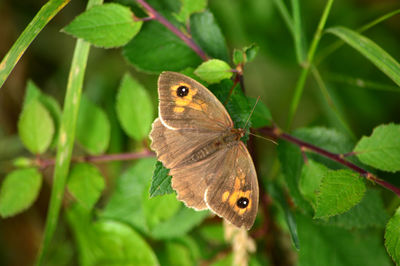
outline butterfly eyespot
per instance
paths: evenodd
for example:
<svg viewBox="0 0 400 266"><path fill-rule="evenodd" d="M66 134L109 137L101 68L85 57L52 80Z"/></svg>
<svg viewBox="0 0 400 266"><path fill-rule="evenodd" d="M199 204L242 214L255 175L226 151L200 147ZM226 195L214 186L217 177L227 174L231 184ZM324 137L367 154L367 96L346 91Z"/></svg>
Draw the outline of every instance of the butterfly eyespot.
<svg viewBox="0 0 400 266"><path fill-rule="evenodd" d="M242 208L246 208L249 204L249 199L244 197L242 197L238 199L236 203L238 207L244 209Z"/></svg>
<svg viewBox="0 0 400 266"><path fill-rule="evenodd" d="M177 91L177 96L182 97L187 96L189 92L189 88L185 86L180 86L179 88L178 86L176 93Z"/></svg>

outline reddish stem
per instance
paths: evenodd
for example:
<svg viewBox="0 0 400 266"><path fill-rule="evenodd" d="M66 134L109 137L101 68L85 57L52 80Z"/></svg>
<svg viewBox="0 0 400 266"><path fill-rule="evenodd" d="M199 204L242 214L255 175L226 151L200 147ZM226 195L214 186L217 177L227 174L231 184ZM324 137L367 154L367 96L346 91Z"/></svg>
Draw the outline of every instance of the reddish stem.
<svg viewBox="0 0 400 266"><path fill-rule="evenodd" d="M144 9L148 12L149 16L150 16L162 24L182 40L195 52L205 61L207 61L208 57L202 49L189 37L177 28L160 14L154 9L144 0L137 0L137 2L141 4Z"/></svg>
<svg viewBox="0 0 400 266"><path fill-rule="evenodd" d="M71 161L76 163L83 162L87 162L98 163L116 161L124 161L138 159L140 158L153 157L155 156L155 153L149 150L145 150L141 152L130 153L112 154L108 154L96 156L83 156L74 158L73 157ZM39 166L43 169L48 167L54 165L55 161L55 159L43 159L37 158L36 161Z"/></svg>
<svg viewBox="0 0 400 266"><path fill-rule="evenodd" d="M318 154L337 162L357 172L362 176L367 179L374 182L387 189L392 191L400 197L400 189L389 183L375 176L371 173L349 161L346 160L344 155L340 154L336 154L323 149L301 140L293 136L283 132L276 125L271 127L265 127L259 130L262 133L276 139L283 139L292 143L300 147L302 151L311 151Z"/></svg>

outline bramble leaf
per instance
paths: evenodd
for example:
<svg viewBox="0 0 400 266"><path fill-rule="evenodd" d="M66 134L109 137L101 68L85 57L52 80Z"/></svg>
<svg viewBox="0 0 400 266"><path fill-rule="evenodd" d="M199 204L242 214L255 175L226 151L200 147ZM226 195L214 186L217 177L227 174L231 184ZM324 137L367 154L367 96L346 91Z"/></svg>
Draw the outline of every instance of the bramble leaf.
<svg viewBox="0 0 400 266"><path fill-rule="evenodd" d="M400 171L400 125L394 124L389 124L387 125L381 125L375 128L370 137L362 137L355 147L354 151L361 162L381 170L393 172Z"/></svg>
<svg viewBox="0 0 400 266"><path fill-rule="evenodd" d="M5 178L2 184L0 192L0 215L4 218L15 215L23 211L31 206L36 199L39 193L41 187L42 181L42 177L39 171L35 168L25 168L16 170L8 174Z"/></svg>
<svg viewBox="0 0 400 266"><path fill-rule="evenodd" d="M140 30L142 25L142 21L135 21L132 13L129 8L115 3L106 3L108 4L98 5L93 7L76 17L72 22L62 30L67 33L71 34L78 38L81 38L96 46L108 48L123 46L137 34Z"/></svg>

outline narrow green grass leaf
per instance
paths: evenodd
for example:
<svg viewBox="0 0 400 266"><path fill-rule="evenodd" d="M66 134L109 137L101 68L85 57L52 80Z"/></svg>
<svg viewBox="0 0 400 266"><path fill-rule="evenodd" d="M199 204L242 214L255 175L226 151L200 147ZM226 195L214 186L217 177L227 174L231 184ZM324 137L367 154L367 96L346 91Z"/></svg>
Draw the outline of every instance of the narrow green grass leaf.
<svg viewBox="0 0 400 266"><path fill-rule="evenodd" d="M304 48L305 42L304 35L302 27L300 6L299 1L300 0L291 0L292 6L293 27L294 31L294 39L296 55L298 63L298 64L302 64L306 58L305 47Z"/></svg>
<svg viewBox="0 0 400 266"><path fill-rule="evenodd" d="M20 116L18 123L18 129L19 135L22 141L26 147L29 151L35 154L40 154L46 151L50 144L53 138L54 132L54 124L52 119L49 113L44 106L40 103L38 99L33 99L24 107Z"/></svg>
<svg viewBox="0 0 400 266"><path fill-rule="evenodd" d="M123 54L126 59L138 69L148 72L154 72L158 73L162 71L180 71L189 67L194 67L202 62L201 58L179 38L158 22L154 21L150 21L145 23L139 33L127 44L123 47Z"/></svg>
<svg viewBox="0 0 400 266"><path fill-rule="evenodd" d="M85 98L84 94L81 100L81 104L78 115L76 136L77 140L84 148L89 154L96 155L104 153L108 147L110 140L110 131L111 133L110 124L107 115L102 109L93 103L86 97Z"/></svg>
<svg viewBox="0 0 400 266"><path fill-rule="evenodd" d="M76 17L72 22L63 29L66 33L71 34L77 38L81 38L96 46L108 48L123 46L137 34L140 30L142 25L142 21L135 21L133 18L133 14L129 8L115 3L102 4L104 5L95 6Z"/></svg>
<svg viewBox="0 0 400 266"><path fill-rule="evenodd" d="M63 111L60 128L60 136L57 147L57 151L50 202L48 210L42 243L39 250L36 265L42 265L49 248L50 243L55 231L58 220L60 210L63 197L70 164L73 146L75 139L76 122L77 120L85 70L90 47L90 44L79 38L76 44L72 60L65 98ZM87 7L88 9L97 4L101 4L103 0L89 0Z"/></svg>
<svg viewBox="0 0 400 266"><path fill-rule="evenodd" d="M69 3L70 0L50 0L43 6L25 29L2 60L0 64L0 89L11 72L30 44L36 37L40 32L51 20L57 13L61 11L64 6Z"/></svg>
<svg viewBox="0 0 400 266"><path fill-rule="evenodd" d="M131 137L138 141L140 141L147 137L150 130L152 121L154 119L152 103L150 97L144 87L128 74L125 74L122 80L118 93L116 107L118 117L124 131Z"/></svg>
<svg viewBox="0 0 400 266"><path fill-rule="evenodd" d="M174 191L171 186L171 176L168 175L169 171L169 169L165 168L162 164L161 162L157 161L156 163L151 185L149 193L150 193L150 197L153 197L166 194L170 194L174 192Z"/></svg>
<svg viewBox="0 0 400 266"><path fill-rule="evenodd" d="M186 23L190 16L194 13L200 12L204 11L207 6L207 0L180 0L181 4L180 8L179 13L175 14L175 18L182 23Z"/></svg>
<svg viewBox="0 0 400 266"><path fill-rule="evenodd" d="M203 63L195 69L195 74L201 78L202 79L210 83L217 83L224 79L229 79L233 74L231 71L231 67L225 62L221 60L217 59L212 59Z"/></svg>
<svg viewBox="0 0 400 266"><path fill-rule="evenodd" d="M370 61L398 85L400 86L400 65L395 59L379 46L374 42L366 37L350 29L343 27L334 27L326 30L326 32L333 34L340 38L359 52L364 56Z"/></svg>
<svg viewBox="0 0 400 266"><path fill-rule="evenodd" d="M4 218L15 215L23 211L31 206L36 199L39 193L41 187L42 181L42 177L39 171L35 168L27 168L13 171L6 176L2 184L0 192L0 215Z"/></svg>
<svg viewBox="0 0 400 266"><path fill-rule="evenodd" d="M366 189L364 181L355 173L349 170L341 170L333 171L331 170L326 172L321 182L317 198L315 212L315 218L320 218L333 216L345 212L349 210L361 201L365 193Z"/></svg>
<svg viewBox="0 0 400 266"><path fill-rule="evenodd" d="M388 252L396 264L396 265L400 265L400 207L399 207L389 221L386 227L385 234L385 246Z"/></svg>
<svg viewBox="0 0 400 266"><path fill-rule="evenodd" d="M228 60L228 50L225 39L212 13L208 11L204 11L206 12L193 14L190 18L190 31L192 36L195 41L209 56L226 61Z"/></svg>
<svg viewBox="0 0 400 266"><path fill-rule="evenodd" d="M92 209L95 204L100 197L103 190L105 186L105 182L99 170L94 166L90 164L85 163L81 163L76 165L72 168L67 184L67 188L74 198L87 209Z"/></svg>
<svg viewBox="0 0 400 266"><path fill-rule="evenodd" d="M358 159L362 162L368 165L376 168L382 170L392 172L400 171L400 125L391 123L386 125L381 125L375 128L372 133L371 137L362 137L360 141L357 144L354 150Z"/></svg>

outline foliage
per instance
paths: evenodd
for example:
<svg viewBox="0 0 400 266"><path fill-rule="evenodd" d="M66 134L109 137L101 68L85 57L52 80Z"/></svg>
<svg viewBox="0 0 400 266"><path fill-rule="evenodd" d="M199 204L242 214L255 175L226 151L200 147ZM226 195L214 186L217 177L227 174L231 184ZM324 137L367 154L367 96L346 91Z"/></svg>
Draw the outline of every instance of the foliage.
<svg viewBox="0 0 400 266"><path fill-rule="evenodd" d="M257 247L256 252L243 257L251 265L385 265L400 264L399 215L400 128L398 110L400 76L398 27L391 27L381 22L396 23L395 17L400 11L392 6L373 14L376 19L363 26L367 11L349 4L311 1L255 1L157 0L117 1L103 4L101 0L89 0L86 11L80 12L75 6L62 26L59 21L45 26L69 1L50 0L34 17L0 64L1 93L9 93L16 79L10 72L36 36L38 44L32 43L32 53L40 49L57 67L46 67L47 72L20 78L27 81L18 119L11 119L18 134L7 136L7 123L0 124L0 168L4 174L0 190L0 215L6 229L6 222L40 215L42 225L43 204L49 204L42 243L36 259L37 265L77 265L193 265L197 264L230 265L245 248L238 250L235 245L251 245L253 240ZM162 71L177 71L194 78L209 88L227 109L236 127L248 130L242 140L247 143L257 169L260 189L259 213L248 242L232 241L222 236L230 230L207 210L195 212L176 199L168 169L153 157L148 137L157 107L156 79ZM58 44L63 37L72 42L77 38L74 55L65 56L68 50ZM55 27L60 34L41 41L40 30ZM32 265L6 256L0 256L0 264ZM16 252L4 237L0 254ZM14 101L1 100L0 110L6 113ZM277 147L262 139L255 140L253 133L277 142ZM62 83L67 79L65 65L71 65L67 86ZM89 57L90 46L99 48ZM293 242L293 248L282 242Z"/></svg>

